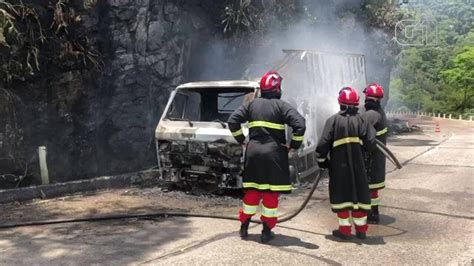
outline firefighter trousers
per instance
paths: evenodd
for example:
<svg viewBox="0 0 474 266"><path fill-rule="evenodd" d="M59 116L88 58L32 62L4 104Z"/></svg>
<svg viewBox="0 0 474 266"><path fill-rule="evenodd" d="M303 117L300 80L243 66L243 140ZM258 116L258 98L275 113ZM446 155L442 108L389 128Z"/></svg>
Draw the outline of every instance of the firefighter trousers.
<svg viewBox="0 0 474 266"><path fill-rule="evenodd" d="M260 216L261 221L266 223L270 229L275 227L277 222L277 217L278 201L279 193L270 191L261 191L254 189L246 189L243 199L243 207L240 211L239 218L242 223L246 221L256 214L261 201L262 201L261 218Z"/></svg>
<svg viewBox="0 0 474 266"><path fill-rule="evenodd" d="M366 233L368 229L367 220L367 213L362 211L358 211L352 210L353 211L346 210L345 211L341 211L337 213L338 220L339 226L339 231L344 234L346 235L350 235L351 233L352 223L354 223L356 231L362 233Z"/></svg>
<svg viewBox="0 0 474 266"><path fill-rule="evenodd" d="M371 200L371 206L379 206L380 204L380 200L378 192L380 190L373 190L370 192Z"/></svg>

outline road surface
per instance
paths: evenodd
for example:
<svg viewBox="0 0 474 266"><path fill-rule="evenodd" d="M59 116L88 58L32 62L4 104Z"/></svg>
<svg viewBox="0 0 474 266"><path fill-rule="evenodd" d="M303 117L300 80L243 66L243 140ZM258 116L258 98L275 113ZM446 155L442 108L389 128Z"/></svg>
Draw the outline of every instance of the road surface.
<svg viewBox="0 0 474 266"><path fill-rule="evenodd" d="M453 264L472 265L474 256L474 191L474 122L440 120L441 133L434 133L436 121L413 119L412 122L422 127L425 131L390 137L389 147L404 165L404 169L395 171L392 166L388 167L387 188L382 191L381 224L369 228L369 238L365 241L339 242L329 234L337 225L335 215L330 211L326 186L318 191L302 214L275 229L276 238L266 245L259 243L260 226L251 226L249 240L243 241L237 235L239 222L198 218L171 218L151 220L118 220L105 222L66 224L0 230L0 265L78 265L95 264L120 265L125 264L180 265L251 264L294 265L339 264ZM116 190L19 205L12 204L0 206L1 223L16 221L113 213L154 211L165 209L176 209L227 214L235 214L239 207L238 199L186 195L182 197L175 192L167 193L151 189L138 189ZM303 199L307 190L282 199L282 213L297 207Z"/></svg>

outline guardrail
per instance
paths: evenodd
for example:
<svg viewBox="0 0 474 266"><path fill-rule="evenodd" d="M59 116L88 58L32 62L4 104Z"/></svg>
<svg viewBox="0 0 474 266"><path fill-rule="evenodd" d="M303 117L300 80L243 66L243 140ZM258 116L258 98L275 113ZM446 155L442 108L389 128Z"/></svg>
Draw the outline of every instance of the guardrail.
<svg viewBox="0 0 474 266"><path fill-rule="evenodd" d="M452 114L424 112L410 112L392 111L388 111L387 114L392 115L400 115L416 117L417 116L422 116L436 118L454 120L469 121L473 121L474 116L469 116L469 118L463 119L463 115L459 115L456 119Z"/></svg>

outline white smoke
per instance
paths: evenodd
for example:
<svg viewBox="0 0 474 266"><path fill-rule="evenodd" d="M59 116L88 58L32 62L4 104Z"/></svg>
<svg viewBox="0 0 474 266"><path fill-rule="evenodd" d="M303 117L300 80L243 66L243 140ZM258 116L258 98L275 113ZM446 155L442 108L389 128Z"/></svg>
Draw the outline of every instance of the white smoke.
<svg viewBox="0 0 474 266"><path fill-rule="evenodd" d="M280 71L283 77L283 99L298 108L301 113L306 114L308 119L315 120L311 116L317 116L317 124L309 131L320 132L323 121L338 110L337 96L339 90L343 87L351 85L361 93L366 84L376 80L366 80L366 71L351 71L349 65L354 69L360 62L346 63L345 57L330 55L334 53L361 54L366 56L366 69L376 70L384 68L374 58L375 51L382 49L373 40L383 38L384 32L367 27L351 12L345 12L350 8L360 8L361 0L335 0L334 2L324 1L307 1L306 5L316 17L303 17L297 22L283 30L276 27L269 30L264 34L257 34L249 41L251 49L240 50L228 41L217 41L211 44L207 51L206 62L202 65L204 70L208 66L212 71L203 71L201 78L205 80L218 79L240 79L244 77L256 79L272 68L286 56L282 49L299 49L329 53L316 59L308 60L309 54L299 53L298 57L291 59L295 62L300 60L300 64L295 64L290 68ZM319 71L319 81L310 76ZM243 70L248 71L242 75Z"/></svg>

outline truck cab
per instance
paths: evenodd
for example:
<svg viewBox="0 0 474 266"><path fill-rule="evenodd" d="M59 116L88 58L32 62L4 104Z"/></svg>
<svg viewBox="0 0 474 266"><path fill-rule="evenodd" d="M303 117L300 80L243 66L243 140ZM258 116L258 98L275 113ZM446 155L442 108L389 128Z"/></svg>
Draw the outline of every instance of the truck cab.
<svg viewBox="0 0 474 266"><path fill-rule="evenodd" d="M183 187L200 187L210 191L241 188L242 184L241 173L243 169L244 155L243 147L236 142L231 133L226 122L233 111L243 104L250 101L259 96L259 82L241 80L239 81L223 81L195 82L183 84L173 90L155 132L157 157L162 179ZM290 155L290 170L295 180L295 172L298 162L297 158ZM243 125L244 135L248 136L248 127ZM287 132L289 137L291 132Z"/></svg>
<svg viewBox="0 0 474 266"><path fill-rule="evenodd" d="M244 103L252 100L258 92L259 83L250 81L212 81L208 82L195 82L183 84L172 91L167 105L155 131L157 156L162 178L176 184L194 187L199 186L212 190L223 188L241 188L241 179L240 175L243 165L243 148L236 142L228 128L226 121L235 109ZM248 129L244 127L245 132L248 133Z"/></svg>

